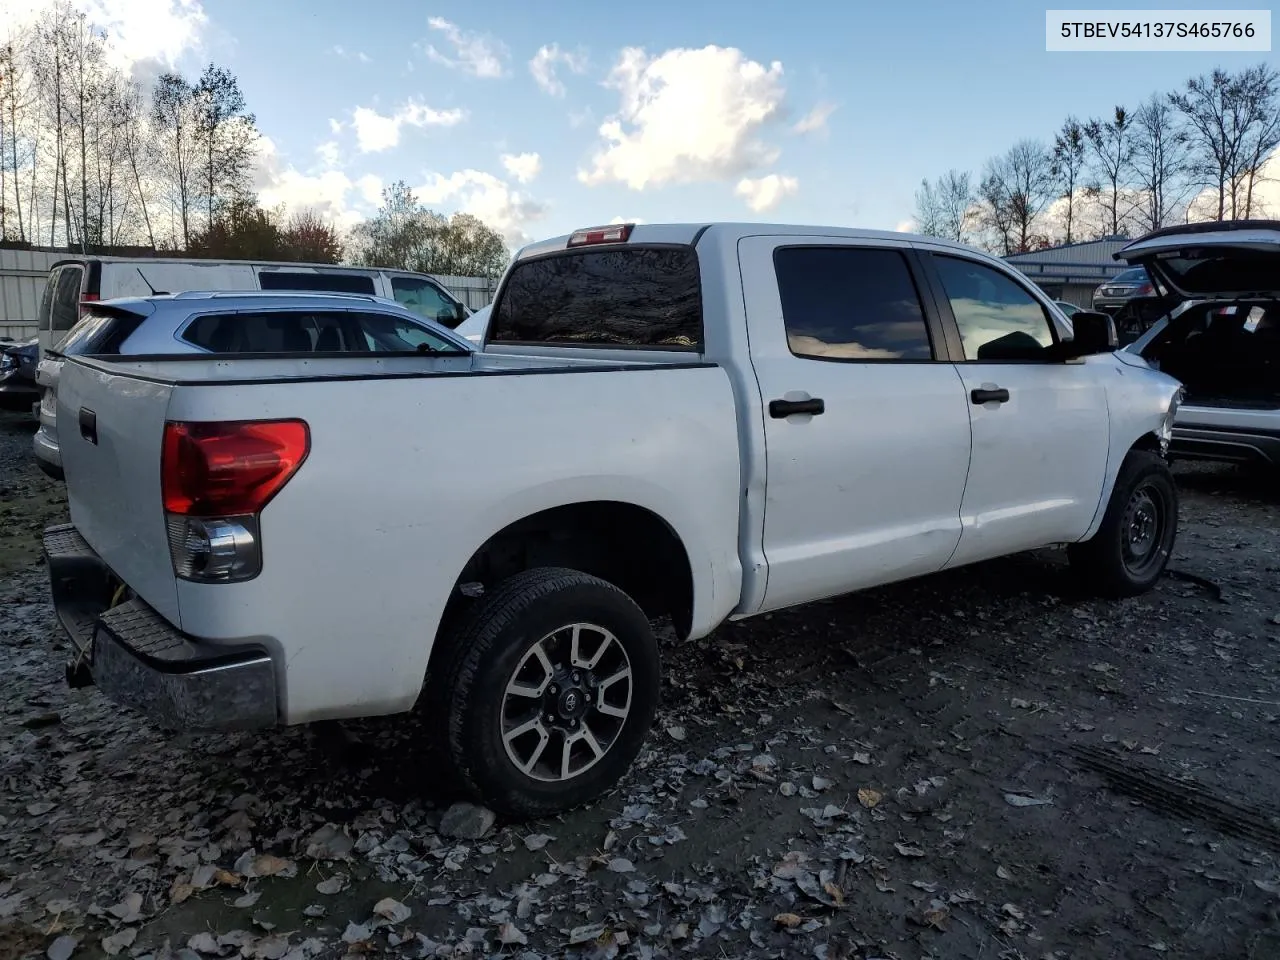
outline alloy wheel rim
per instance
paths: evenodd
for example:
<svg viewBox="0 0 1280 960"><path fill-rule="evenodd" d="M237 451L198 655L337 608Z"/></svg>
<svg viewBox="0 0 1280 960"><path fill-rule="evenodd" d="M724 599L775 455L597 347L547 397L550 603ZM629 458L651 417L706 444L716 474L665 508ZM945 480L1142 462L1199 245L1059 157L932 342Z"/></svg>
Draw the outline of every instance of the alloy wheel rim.
<svg viewBox="0 0 1280 960"><path fill-rule="evenodd" d="M614 633L598 625L579 621L556 629L529 646L506 682L500 709L500 732L507 758L522 774L540 782L557 783L575 779L597 765L615 745L631 712L634 682L629 655Z"/></svg>

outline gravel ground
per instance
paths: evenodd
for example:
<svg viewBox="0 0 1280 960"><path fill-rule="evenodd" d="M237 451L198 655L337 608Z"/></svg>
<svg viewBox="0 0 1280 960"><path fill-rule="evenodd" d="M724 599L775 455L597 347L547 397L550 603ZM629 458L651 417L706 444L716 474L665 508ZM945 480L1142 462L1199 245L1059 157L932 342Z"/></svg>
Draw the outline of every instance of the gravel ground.
<svg viewBox="0 0 1280 960"><path fill-rule="evenodd" d="M495 827L478 841L446 836L428 732L416 716L224 738L164 736L91 690L69 691L36 544L43 525L63 513L59 491L29 464L30 425L0 419L0 671L7 693L0 712L0 955L301 958L356 956L970 958L1280 957L1280 769L1275 761L1280 639L1280 490L1232 470L1179 467L1184 522L1171 573L1150 596L1110 604L1075 595L1058 552L1030 554L734 625L697 644L666 644L665 707L640 763L611 797L560 819Z"/></svg>

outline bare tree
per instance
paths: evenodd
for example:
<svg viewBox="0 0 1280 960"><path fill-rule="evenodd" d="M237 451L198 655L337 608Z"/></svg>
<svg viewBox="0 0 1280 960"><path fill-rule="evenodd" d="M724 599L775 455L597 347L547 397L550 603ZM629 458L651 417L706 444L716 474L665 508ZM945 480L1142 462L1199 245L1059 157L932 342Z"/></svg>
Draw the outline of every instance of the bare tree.
<svg viewBox="0 0 1280 960"><path fill-rule="evenodd" d="M985 206L984 215L985 224L995 233L1004 255L1025 252L1032 247L1033 229L1037 220L1053 196L1052 156L1041 142L1033 140L1021 140L1002 156L988 162L979 192Z"/></svg>
<svg viewBox="0 0 1280 960"><path fill-rule="evenodd" d="M1186 195L1185 175L1185 154L1186 134L1177 126L1177 114L1164 97L1154 95L1135 110L1133 121L1131 160L1135 183L1140 192L1137 213L1144 231L1157 230L1171 222L1173 211L1180 206Z"/></svg>
<svg viewBox="0 0 1280 960"><path fill-rule="evenodd" d="M1123 224L1130 212L1130 204L1125 201L1125 187L1132 163L1131 118L1124 106L1116 106L1112 118L1107 120L1092 119L1085 124L1084 131L1090 150L1090 166L1106 215L1106 233L1111 236L1121 235Z"/></svg>
<svg viewBox="0 0 1280 960"><path fill-rule="evenodd" d="M142 91L135 80L130 79L122 89L118 106L121 135L121 148L135 198L141 211L149 245L156 249L155 232L148 204L149 191L142 173L152 147L143 108Z"/></svg>
<svg viewBox="0 0 1280 960"><path fill-rule="evenodd" d="M195 138L199 146L200 180L207 208L208 224L214 223L217 205L244 198L248 190L254 158L253 148L258 138L255 116L247 111L245 100L235 77L227 70L210 63L193 90Z"/></svg>
<svg viewBox="0 0 1280 960"><path fill-rule="evenodd" d="M976 201L969 173L951 169L932 183L924 179L915 195L916 203L915 223L917 231L924 235L935 236L959 242L967 242L974 223Z"/></svg>
<svg viewBox="0 0 1280 960"><path fill-rule="evenodd" d="M1212 191L1216 198L1216 219L1220 220L1251 216L1255 203L1255 190L1263 163L1280 141L1280 119L1277 115L1277 73L1264 63L1233 76L1222 69L1188 80L1183 92L1169 95L1170 102L1186 121L1190 151L1190 170L1197 184Z"/></svg>
<svg viewBox="0 0 1280 960"><path fill-rule="evenodd" d="M1087 144L1084 126L1074 116L1068 117L1055 137L1052 151L1051 174L1058 189L1058 198L1066 200L1065 217L1065 242L1069 244L1073 241L1073 229L1076 217L1077 190L1081 187L1087 152Z"/></svg>
<svg viewBox="0 0 1280 960"><path fill-rule="evenodd" d="M1257 186L1263 178L1262 169L1268 158L1280 143L1280 103L1278 99L1279 74L1266 63L1244 70L1239 78L1244 126L1241 154L1241 169L1233 181L1234 192L1238 194L1243 188L1242 209L1242 216L1247 219L1265 211L1255 211Z"/></svg>
<svg viewBox="0 0 1280 960"><path fill-rule="evenodd" d="M194 89L181 75L169 72L159 75L153 92L151 118L154 135L154 157L171 189L171 207L176 216L182 247L189 246L192 234L192 210L195 197L198 159L195 137L196 118L193 107Z"/></svg>
<svg viewBox="0 0 1280 960"><path fill-rule="evenodd" d="M942 236L941 219L941 206L939 196L927 178L921 181L920 187L916 190L915 197L914 227L917 233L927 236Z"/></svg>

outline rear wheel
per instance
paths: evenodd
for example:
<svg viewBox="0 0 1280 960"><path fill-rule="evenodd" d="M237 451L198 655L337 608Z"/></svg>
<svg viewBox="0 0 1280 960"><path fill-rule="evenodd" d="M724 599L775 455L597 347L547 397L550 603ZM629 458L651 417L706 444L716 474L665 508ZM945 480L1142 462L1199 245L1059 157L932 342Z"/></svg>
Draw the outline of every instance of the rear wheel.
<svg viewBox="0 0 1280 960"><path fill-rule="evenodd" d="M594 799L614 785L634 761L652 724L659 700L660 664L656 639L644 613L624 592L603 580L566 568L539 568L513 576L477 602L442 653L446 667L433 689L436 710L446 724L449 758L465 791L501 814L520 817L556 814Z"/></svg>
<svg viewBox="0 0 1280 960"><path fill-rule="evenodd" d="M1091 540L1069 546L1068 554L1073 570L1090 589L1104 596L1116 598L1138 595L1151 589L1164 571L1176 540L1178 513L1177 489L1168 465L1161 457L1151 451L1132 450L1122 464L1101 525Z"/></svg>

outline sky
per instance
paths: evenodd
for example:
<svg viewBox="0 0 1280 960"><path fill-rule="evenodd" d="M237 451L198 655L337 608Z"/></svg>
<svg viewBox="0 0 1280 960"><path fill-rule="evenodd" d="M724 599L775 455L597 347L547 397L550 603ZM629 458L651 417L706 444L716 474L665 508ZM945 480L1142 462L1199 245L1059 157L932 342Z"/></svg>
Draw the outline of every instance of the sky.
<svg viewBox="0 0 1280 960"><path fill-rule="evenodd" d="M1183 85L1188 77L1222 66L1233 70L1277 56L1273 53L1046 53L1044 4L993 1L937 2L654 0L638 3L425 0L73 0L113 36L122 60L143 74L171 64L194 76L209 60L229 68L238 78L264 139L257 183L264 205L311 206L346 226L376 211L383 185L403 178L433 210L474 212L515 245L610 221L768 221L895 229L907 226L919 182L952 168L974 170L1024 136L1049 140L1069 113L1084 119ZM45 0L0 0L0 22L24 18ZM1129 0L1125 9L1162 7Z"/></svg>

